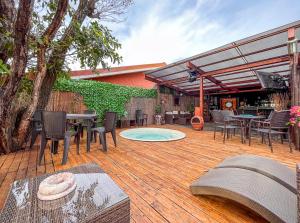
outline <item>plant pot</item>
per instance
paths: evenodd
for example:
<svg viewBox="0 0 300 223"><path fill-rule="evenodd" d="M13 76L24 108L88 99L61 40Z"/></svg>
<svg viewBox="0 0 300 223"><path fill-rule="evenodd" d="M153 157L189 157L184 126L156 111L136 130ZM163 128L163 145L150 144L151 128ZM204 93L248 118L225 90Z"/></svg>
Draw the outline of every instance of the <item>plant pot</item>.
<svg viewBox="0 0 300 223"><path fill-rule="evenodd" d="M291 131L292 135L292 141L295 146L296 150L299 150L300 148L300 129L299 127L295 125L296 126L293 126L291 130L293 131Z"/></svg>
<svg viewBox="0 0 300 223"><path fill-rule="evenodd" d="M155 120L155 124L157 125L161 125L162 123L162 116L160 115L156 115L154 116Z"/></svg>

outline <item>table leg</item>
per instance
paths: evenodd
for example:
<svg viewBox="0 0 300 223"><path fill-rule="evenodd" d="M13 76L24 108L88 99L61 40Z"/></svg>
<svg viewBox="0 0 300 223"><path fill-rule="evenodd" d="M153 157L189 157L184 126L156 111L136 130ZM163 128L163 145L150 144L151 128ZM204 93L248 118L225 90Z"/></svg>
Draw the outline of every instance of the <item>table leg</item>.
<svg viewBox="0 0 300 223"><path fill-rule="evenodd" d="M87 148L87 152L90 152L90 148L91 134L91 120L87 120L87 146L86 144Z"/></svg>
<svg viewBox="0 0 300 223"><path fill-rule="evenodd" d="M51 144L51 153L56 154L58 153L58 141L54 140L54 142L52 139Z"/></svg>

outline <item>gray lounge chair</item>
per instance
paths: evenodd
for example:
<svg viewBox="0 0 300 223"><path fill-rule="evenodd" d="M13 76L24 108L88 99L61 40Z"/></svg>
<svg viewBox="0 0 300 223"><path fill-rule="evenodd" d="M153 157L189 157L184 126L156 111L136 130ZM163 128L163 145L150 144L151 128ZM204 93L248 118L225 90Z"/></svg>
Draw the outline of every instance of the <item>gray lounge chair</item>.
<svg viewBox="0 0 300 223"><path fill-rule="evenodd" d="M292 170L286 166L274 160L267 158L254 155L246 154L244 155L240 155L228 158L216 166L216 168L238 168L250 170L264 175L276 181L286 187L294 193L297 193L296 175L295 171Z"/></svg>
<svg viewBox="0 0 300 223"><path fill-rule="evenodd" d="M297 193L295 193L295 189L296 173L292 171L294 176L291 176L291 172L282 165L274 161L262 157L248 156L238 156L227 159L215 168L208 171L205 175L201 176L198 180L194 181L190 187L191 191L194 195L213 195L236 201L249 208L271 222L287 222L296 223L299 214L297 206L297 195L300 191L300 172L298 164L297 167ZM266 162L264 167L261 162ZM278 168L278 173L276 173L276 168ZM283 176L285 172L288 176Z"/></svg>
<svg viewBox="0 0 300 223"><path fill-rule="evenodd" d="M211 170L191 185L190 188L194 195L212 195L228 199L233 200L249 208L263 217L267 220L273 223L281 222L296 223L297 221L297 195L279 183L268 177L259 173L244 169L236 168L219 168Z"/></svg>

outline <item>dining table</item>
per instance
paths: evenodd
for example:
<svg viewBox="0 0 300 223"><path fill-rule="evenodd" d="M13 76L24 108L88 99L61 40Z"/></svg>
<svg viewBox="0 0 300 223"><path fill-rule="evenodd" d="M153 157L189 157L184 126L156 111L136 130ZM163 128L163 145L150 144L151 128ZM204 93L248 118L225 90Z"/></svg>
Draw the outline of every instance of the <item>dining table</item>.
<svg viewBox="0 0 300 223"><path fill-rule="evenodd" d="M81 114L72 113L68 113L66 116L67 120L81 120L79 121L85 120L87 124L87 135L86 146L87 152L90 152L90 144L92 132L91 133L92 123L97 117L97 114L85 114L79 113Z"/></svg>
<svg viewBox="0 0 300 223"><path fill-rule="evenodd" d="M230 116L231 118L239 120L243 122L243 126L246 131L245 130L245 134L246 138L249 138L249 124L251 120L261 120L266 118L265 116L261 115L244 114L240 114L238 115L232 115Z"/></svg>

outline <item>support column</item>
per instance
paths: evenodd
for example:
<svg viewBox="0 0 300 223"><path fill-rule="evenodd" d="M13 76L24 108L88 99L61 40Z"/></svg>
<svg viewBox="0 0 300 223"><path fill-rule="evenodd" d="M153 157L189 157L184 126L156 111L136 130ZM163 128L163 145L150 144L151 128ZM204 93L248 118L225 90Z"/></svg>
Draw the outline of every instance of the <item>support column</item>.
<svg viewBox="0 0 300 223"><path fill-rule="evenodd" d="M203 118L204 112L203 114L204 108L204 88L203 84L204 78L200 76L199 81L200 79L200 88L199 97L200 102L199 104L200 110L200 114Z"/></svg>
<svg viewBox="0 0 300 223"><path fill-rule="evenodd" d="M289 46L290 48L290 67L291 71L290 82L291 102L292 107L293 106L300 106L300 79L299 54L298 52L291 52L291 46ZM299 128L300 127L296 126L293 128L292 135L293 141L296 148L298 151L300 148L300 133ZM294 41L295 39L295 28L292 28L288 30L288 40L290 41Z"/></svg>

